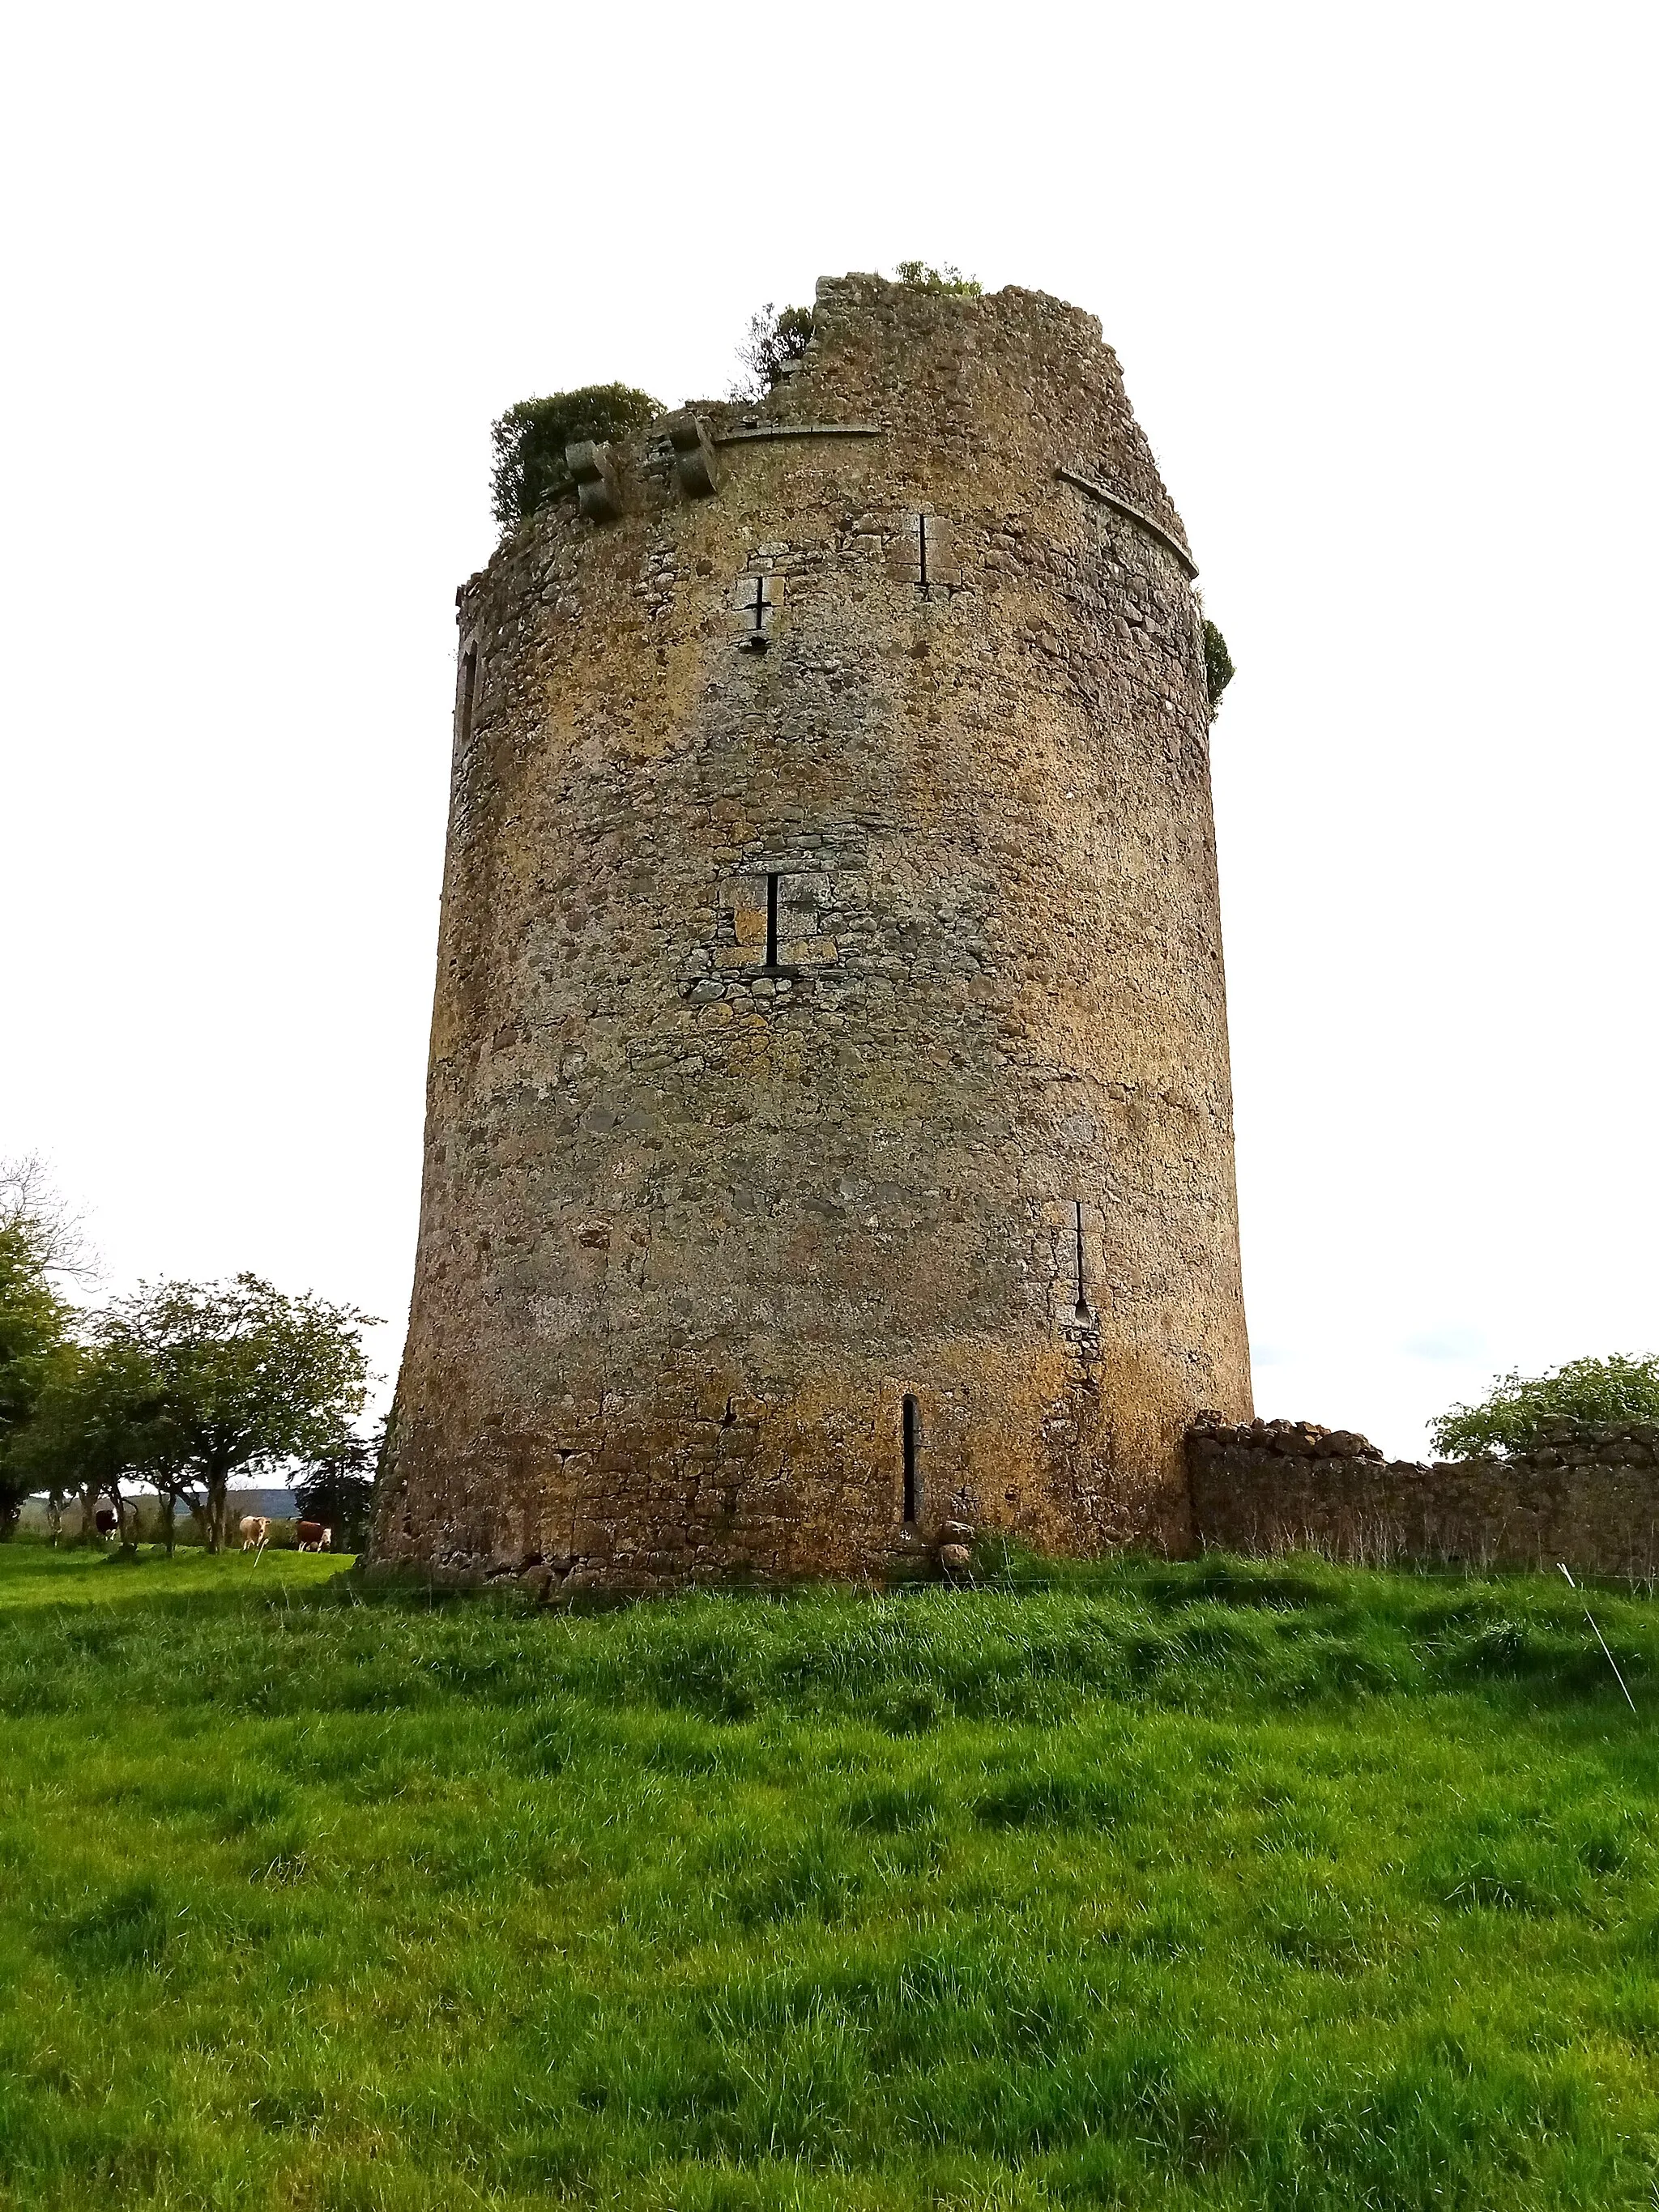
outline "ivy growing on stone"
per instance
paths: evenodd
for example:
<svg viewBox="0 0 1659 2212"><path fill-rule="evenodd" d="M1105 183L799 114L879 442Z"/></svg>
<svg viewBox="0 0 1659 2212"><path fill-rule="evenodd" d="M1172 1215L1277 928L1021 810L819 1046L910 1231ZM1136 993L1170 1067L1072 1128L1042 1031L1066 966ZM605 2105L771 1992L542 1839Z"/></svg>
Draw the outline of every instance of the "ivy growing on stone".
<svg viewBox="0 0 1659 2212"><path fill-rule="evenodd" d="M659 402L638 389L614 382L517 402L492 425L492 508L502 532L510 532L535 512L574 487L563 457L567 445L586 440L605 442L640 430L662 410Z"/></svg>
<svg viewBox="0 0 1659 2212"><path fill-rule="evenodd" d="M1224 693L1237 672L1224 636L1216 624L1206 617L1202 624L1206 685L1212 713L1218 708Z"/></svg>

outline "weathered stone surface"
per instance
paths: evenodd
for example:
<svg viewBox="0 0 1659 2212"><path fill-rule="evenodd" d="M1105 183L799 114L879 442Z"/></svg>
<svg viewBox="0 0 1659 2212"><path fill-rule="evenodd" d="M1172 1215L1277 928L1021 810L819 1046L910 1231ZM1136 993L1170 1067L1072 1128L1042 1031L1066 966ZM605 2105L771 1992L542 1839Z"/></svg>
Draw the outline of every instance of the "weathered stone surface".
<svg viewBox="0 0 1659 2212"><path fill-rule="evenodd" d="M1299 1548L1370 1565L1400 1560L1551 1570L1558 1561L1577 1572L1651 1580L1659 1571L1659 1481L1647 1425L1556 1429L1530 1453L1513 1458L1426 1464L1389 1461L1362 1436L1284 1421L1232 1426L1212 1417L1194 1424L1187 1438L1194 1537L1203 1546L1270 1555Z"/></svg>
<svg viewBox="0 0 1659 2212"><path fill-rule="evenodd" d="M596 532L568 502L541 512L461 593L457 736L431 1056L422 1212L410 1329L377 1515L374 1557L450 1573L545 1572L549 1591L823 1573L877 1577L936 1557L946 1522L1070 1552L1191 1542L1182 1437L1197 1407L1249 1414L1200 609L1168 549L1054 473L1075 462L1174 532L1181 529L1092 318L1036 293L957 300L854 276L819 287L815 339L797 374L744 419L807 434L724 444L714 495L686 500L661 428L617 452L617 520ZM905 1519L905 1400L915 1399L914 1523ZM922 515L949 580L920 582ZM811 425L880 424L882 436L824 437ZM737 410L697 406L719 437Z"/></svg>

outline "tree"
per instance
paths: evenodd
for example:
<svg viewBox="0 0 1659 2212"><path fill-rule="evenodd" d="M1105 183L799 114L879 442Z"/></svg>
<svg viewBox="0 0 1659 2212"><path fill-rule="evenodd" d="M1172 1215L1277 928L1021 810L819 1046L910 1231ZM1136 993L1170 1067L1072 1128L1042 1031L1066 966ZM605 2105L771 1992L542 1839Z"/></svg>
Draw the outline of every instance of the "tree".
<svg viewBox="0 0 1659 2212"><path fill-rule="evenodd" d="M250 1273L226 1283L165 1282L147 1285L105 1310L96 1323L101 1346L144 1358L158 1379L164 1412L164 1435L178 1481L190 1484L189 1502L210 1550L222 1549L228 1533L228 1488L232 1475L301 1460L315 1463L336 1448L364 1405L369 1370L360 1334L375 1317L307 1293L290 1297Z"/></svg>
<svg viewBox="0 0 1659 2212"><path fill-rule="evenodd" d="M106 1343L94 1339L88 1343L64 1342L52 1357L28 1425L13 1448L13 1461L29 1491L45 1490L52 1515L54 1540L64 1503L78 1493L82 1500L84 1534L100 1496L107 1496L115 1509L122 1548L131 1550L137 1541L124 1484L135 1480L157 1480L158 1471L176 1464L179 1450L160 1374L148 1356L127 1342Z"/></svg>
<svg viewBox="0 0 1659 2212"><path fill-rule="evenodd" d="M59 1282L92 1280L98 1275L98 1267L86 1239L82 1220L55 1188L45 1162L36 1153L0 1160L0 1227L17 1230L24 1237L36 1265L47 1278Z"/></svg>
<svg viewBox="0 0 1659 2212"><path fill-rule="evenodd" d="M34 1486L23 1472L17 1452L52 1367L67 1343L72 1312L56 1282L84 1272L87 1264L77 1222L52 1192L37 1158L0 1163L0 1541L12 1538L24 1498Z"/></svg>
<svg viewBox="0 0 1659 2212"><path fill-rule="evenodd" d="M1514 1370L1497 1379L1486 1398L1475 1406L1455 1405L1430 1425L1431 1442L1437 1453L1450 1459L1523 1454L1538 1443L1544 1431L1559 1423L1603 1425L1634 1421L1659 1422L1659 1357L1583 1357L1531 1379Z"/></svg>
<svg viewBox="0 0 1659 2212"><path fill-rule="evenodd" d="M295 1489L296 1508L301 1518L319 1522L333 1529L337 1548L355 1552L362 1549L373 1499L374 1477L385 1444L385 1422L370 1438L356 1433L344 1434L329 1451L319 1455Z"/></svg>
<svg viewBox="0 0 1659 2212"><path fill-rule="evenodd" d="M516 403L492 425L492 507L502 532L510 532L541 507L574 487L564 459L566 446L585 441L605 442L644 428L662 409L648 394L618 383L586 387Z"/></svg>
<svg viewBox="0 0 1659 2212"><path fill-rule="evenodd" d="M732 397L740 401L757 401L765 396L804 356L814 329L814 312L811 307L787 306L779 310L769 301L751 317L746 338L738 349L745 374L733 390Z"/></svg>
<svg viewBox="0 0 1659 2212"><path fill-rule="evenodd" d="M22 1470L18 1453L53 1360L65 1341L69 1310L45 1276L31 1249L27 1231L16 1224L0 1222L0 1541L13 1536L23 1499L33 1486Z"/></svg>

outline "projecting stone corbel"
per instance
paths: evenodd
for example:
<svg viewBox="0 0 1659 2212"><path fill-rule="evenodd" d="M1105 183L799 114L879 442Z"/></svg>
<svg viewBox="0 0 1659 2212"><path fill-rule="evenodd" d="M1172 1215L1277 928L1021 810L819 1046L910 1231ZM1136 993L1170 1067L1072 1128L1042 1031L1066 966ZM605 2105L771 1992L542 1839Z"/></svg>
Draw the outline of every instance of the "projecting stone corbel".
<svg viewBox="0 0 1659 2212"><path fill-rule="evenodd" d="M668 419L665 430L675 457L676 477L681 489L688 497L708 496L717 491L719 482L719 458L705 421L688 410Z"/></svg>
<svg viewBox="0 0 1659 2212"><path fill-rule="evenodd" d="M609 445L585 440L565 447L565 462L577 484L580 514L596 523L612 521L621 514L621 495Z"/></svg>

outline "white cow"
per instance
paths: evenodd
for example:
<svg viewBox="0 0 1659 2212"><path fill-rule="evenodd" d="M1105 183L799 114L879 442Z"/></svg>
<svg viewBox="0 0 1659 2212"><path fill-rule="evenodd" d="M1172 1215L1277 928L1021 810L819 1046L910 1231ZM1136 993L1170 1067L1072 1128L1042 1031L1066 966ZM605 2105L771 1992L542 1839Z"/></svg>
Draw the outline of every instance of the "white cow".
<svg viewBox="0 0 1659 2212"><path fill-rule="evenodd" d="M265 1516L249 1515L241 1517L239 1527L244 1553L251 1549L257 1554L264 1548L269 1540L270 1521Z"/></svg>

